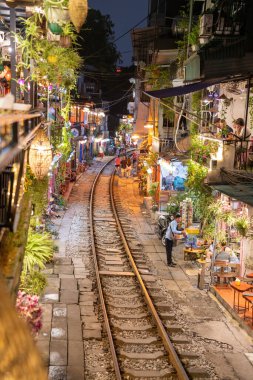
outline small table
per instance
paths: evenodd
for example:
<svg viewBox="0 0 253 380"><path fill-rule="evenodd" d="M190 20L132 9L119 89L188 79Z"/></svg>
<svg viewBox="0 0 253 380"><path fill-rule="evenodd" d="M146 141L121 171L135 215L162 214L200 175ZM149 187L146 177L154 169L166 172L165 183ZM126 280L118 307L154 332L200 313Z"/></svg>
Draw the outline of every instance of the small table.
<svg viewBox="0 0 253 380"><path fill-rule="evenodd" d="M189 248L184 248L184 261L191 261L195 260L201 256L205 251L205 249Z"/></svg>
<svg viewBox="0 0 253 380"><path fill-rule="evenodd" d="M253 280L253 272L249 273L245 276L248 278Z"/></svg>
<svg viewBox="0 0 253 380"><path fill-rule="evenodd" d="M241 294L250 290L253 288L253 286L243 282L241 282L239 286L235 281L234 281L230 283L230 285L234 291L233 306L234 310L235 310L239 313L241 312L239 311L245 312L246 308L246 304L245 306L240 306L240 302L239 300L240 294ZM237 305L236 302L236 292L237 294Z"/></svg>

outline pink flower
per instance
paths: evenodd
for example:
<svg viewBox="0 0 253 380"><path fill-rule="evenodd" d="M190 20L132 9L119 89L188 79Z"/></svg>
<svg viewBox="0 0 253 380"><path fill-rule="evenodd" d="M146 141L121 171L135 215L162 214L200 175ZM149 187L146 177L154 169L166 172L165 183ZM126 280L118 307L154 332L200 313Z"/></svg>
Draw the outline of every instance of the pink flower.
<svg viewBox="0 0 253 380"><path fill-rule="evenodd" d="M39 303L39 298L40 297L27 294L24 292L19 291L18 294L16 302L16 308L20 317L24 319L28 324L33 334L37 334L42 327L42 309L40 304Z"/></svg>

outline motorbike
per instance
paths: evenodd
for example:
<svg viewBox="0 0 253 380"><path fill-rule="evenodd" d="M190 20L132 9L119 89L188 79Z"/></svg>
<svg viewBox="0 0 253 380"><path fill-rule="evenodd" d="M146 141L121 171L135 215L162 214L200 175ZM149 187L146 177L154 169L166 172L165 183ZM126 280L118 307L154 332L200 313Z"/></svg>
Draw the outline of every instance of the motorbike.
<svg viewBox="0 0 253 380"><path fill-rule="evenodd" d="M160 215L158 219L156 230L157 230L157 233L162 242L162 243L165 247L165 236L167 229L168 226L170 222L174 219L173 216L169 215Z"/></svg>

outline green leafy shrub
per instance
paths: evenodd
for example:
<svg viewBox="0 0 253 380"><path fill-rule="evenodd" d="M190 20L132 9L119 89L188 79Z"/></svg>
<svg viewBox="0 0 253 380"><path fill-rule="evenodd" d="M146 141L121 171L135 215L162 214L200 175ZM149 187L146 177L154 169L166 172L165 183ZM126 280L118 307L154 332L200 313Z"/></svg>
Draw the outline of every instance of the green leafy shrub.
<svg viewBox="0 0 253 380"><path fill-rule="evenodd" d="M23 271L24 275L31 273L38 269L45 269L45 263L52 259L53 249L53 242L49 233L45 233L41 234L30 231L28 235L27 245L26 245L24 258L23 265Z"/></svg>
<svg viewBox="0 0 253 380"><path fill-rule="evenodd" d="M24 274L26 273L22 272L21 277L20 289L25 292L29 294L36 295L40 296L43 292L47 284L46 276L39 271L33 271L32 273Z"/></svg>

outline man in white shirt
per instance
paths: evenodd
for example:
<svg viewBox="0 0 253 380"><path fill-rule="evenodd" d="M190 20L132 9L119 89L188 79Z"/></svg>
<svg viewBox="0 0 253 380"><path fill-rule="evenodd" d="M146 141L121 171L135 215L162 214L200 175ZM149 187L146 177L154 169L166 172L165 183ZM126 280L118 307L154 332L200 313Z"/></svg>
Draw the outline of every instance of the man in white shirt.
<svg viewBox="0 0 253 380"><path fill-rule="evenodd" d="M173 242L174 236L178 234L182 234L186 237L186 233L177 229L178 225L178 224L181 220L181 216L180 214L176 214L175 218L168 226L165 237L165 242L167 258L167 263L169 267L173 267L177 265L172 261L172 254Z"/></svg>

